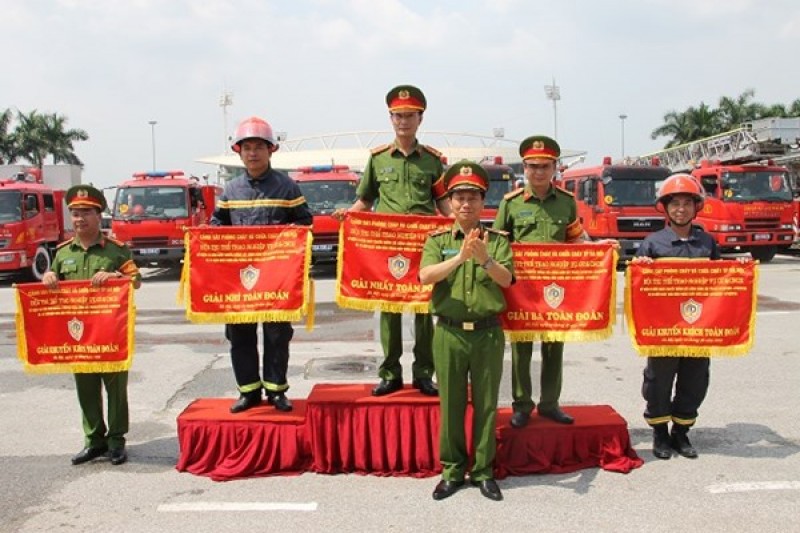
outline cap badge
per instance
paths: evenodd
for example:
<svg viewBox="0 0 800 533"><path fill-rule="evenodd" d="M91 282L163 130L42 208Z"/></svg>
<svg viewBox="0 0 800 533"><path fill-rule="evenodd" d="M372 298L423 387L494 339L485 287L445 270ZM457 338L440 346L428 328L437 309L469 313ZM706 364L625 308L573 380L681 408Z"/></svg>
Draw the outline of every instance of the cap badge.
<svg viewBox="0 0 800 533"><path fill-rule="evenodd" d="M471 176L473 173L472 168L468 166L462 166L460 170L460 175L463 176Z"/></svg>
<svg viewBox="0 0 800 533"><path fill-rule="evenodd" d="M87 190L83 189L80 189L76 191L76 196L80 198L87 198L89 195Z"/></svg>
<svg viewBox="0 0 800 533"><path fill-rule="evenodd" d="M398 92L398 97L401 99L408 99L410 98L410 94L408 90L403 89Z"/></svg>
<svg viewBox="0 0 800 533"><path fill-rule="evenodd" d="M541 150L545 148L544 142L540 140L537 140L532 143L532 148L537 150Z"/></svg>

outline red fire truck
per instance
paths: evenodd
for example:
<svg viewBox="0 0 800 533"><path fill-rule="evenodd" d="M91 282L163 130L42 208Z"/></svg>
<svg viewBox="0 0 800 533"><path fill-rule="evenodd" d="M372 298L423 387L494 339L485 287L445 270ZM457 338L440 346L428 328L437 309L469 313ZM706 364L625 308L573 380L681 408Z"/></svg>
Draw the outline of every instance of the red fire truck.
<svg viewBox="0 0 800 533"><path fill-rule="evenodd" d="M497 156L480 161L481 166L486 170L490 180L484 203L484 208L481 213L481 221L485 224L491 226L495 219L497 211L501 201L506 194L514 189L516 185L515 174L512 168L508 165L504 164L502 157Z"/></svg>
<svg viewBox="0 0 800 533"><path fill-rule="evenodd" d="M40 168L31 168L17 173L13 178L0 180L0 276L17 276L39 282L50 267L57 243L72 237L71 220L67 213L64 202L66 187L57 189L44 183Z"/></svg>
<svg viewBox="0 0 800 533"><path fill-rule="evenodd" d="M793 221L794 209L789 173L785 167L774 164L771 158L785 155L790 145L800 137L800 119L769 118L748 123L734 130L644 156L642 158L658 157L676 172L689 172L701 182L707 195L704 207L695 221L713 235L723 251L749 252L753 258L765 262L770 261L778 251L788 250L794 239Z"/></svg>
<svg viewBox="0 0 800 533"><path fill-rule="evenodd" d="M118 186L112 214L111 234L129 246L135 261L139 266L173 267L179 265L184 255L184 229L208 223L214 209L217 197L222 191L221 187L201 182L196 176L185 177L183 170L139 172L133 174L133 179L124 182Z"/></svg>
<svg viewBox="0 0 800 533"><path fill-rule="evenodd" d="M611 157L605 157L601 165L565 169L556 179L556 184L574 194L578 208L578 214L585 230L592 240L615 239L620 242L619 259L626 259L634 256L642 241L648 234L665 226L665 217L655 209L656 192L660 183L670 175L670 169L660 166L658 159L646 165L612 164Z"/></svg>
<svg viewBox="0 0 800 533"><path fill-rule="evenodd" d="M350 207L356 201L356 189L361 177L345 165L318 165L316 166L302 167L292 174L292 178L296 181L313 214L313 228L312 261L317 262L336 261L338 250L339 222L330 215L337 209Z"/></svg>

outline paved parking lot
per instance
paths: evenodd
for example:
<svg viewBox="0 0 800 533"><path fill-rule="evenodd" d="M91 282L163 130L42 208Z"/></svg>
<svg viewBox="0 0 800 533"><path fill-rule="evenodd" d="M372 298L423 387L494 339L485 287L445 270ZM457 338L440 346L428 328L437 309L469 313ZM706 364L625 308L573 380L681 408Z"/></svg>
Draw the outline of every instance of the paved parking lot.
<svg viewBox="0 0 800 533"><path fill-rule="evenodd" d="M626 475L591 469L569 474L509 478L500 483L507 499L498 503L484 499L476 489L464 491L439 503L429 497L437 480L348 475L272 477L219 483L176 471L176 416L196 397L237 396L221 326L188 324L175 300L178 274L151 270L137 297L137 356L130 379L132 429L129 435L130 463L115 468L104 460L74 468L68 460L82 445L80 418L71 375L25 375L16 357L12 288L0 282L0 502L0 531L239 531L252 529L282 531L708 531L798 531L796 505L800 492L800 419L796 414L798 402L800 295L800 258L779 256L761 269L756 337L754 351L745 357L713 360L710 392L692 436L702 457L694 461L676 457L669 461L654 460L650 453L650 433L641 416L643 404L639 393L643 360L635 356L623 324L619 319L613 336L606 341L566 346L564 404L610 404L628 420L632 441L646 465ZM297 325L290 365L290 397L305 397L315 383L330 381L375 381L374 364L380 359L373 314L339 310L333 303L332 269L317 269L317 329L310 333ZM510 354L508 350L500 403L510 404ZM410 355L403 358L410 373Z"/></svg>

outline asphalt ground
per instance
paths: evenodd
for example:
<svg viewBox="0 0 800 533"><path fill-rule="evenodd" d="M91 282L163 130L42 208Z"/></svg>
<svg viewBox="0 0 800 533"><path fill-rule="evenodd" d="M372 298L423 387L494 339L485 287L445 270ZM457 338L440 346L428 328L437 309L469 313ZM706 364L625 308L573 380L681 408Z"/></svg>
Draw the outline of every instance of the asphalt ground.
<svg viewBox="0 0 800 533"><path fill-rule="evenodd" d="M0 532L150 531L507 531L671 531L800 531L800 454L799 381L800 257L781 256L761 267L755 347L748 356L713 360L710 390L691 438L702 456L695 461L677 457L665 462L651 457L651 433L642 419L641 376L644 361L634 353L622 321L618 319L613 336L602 342L567 344L562 404L610 404L628 421L633 445L646 464L626 475L591 468L570 474L514 477L500 481L504 502L487 501L476 489L466 489L441 503L430 498L437 479L386 478L377 476L308 474L218 482L174 470L177 457L176 417L194 398L237 396L221 326L190 324L176 301L178 272L150 270L137 295L136 359L130 377L131 426L128 464L113 467L104 459L74 468L69 458L82 447L80 416L71 375L25 375L16 356L13 290L7 281L0 286ZM376 382L375 367L380 358L375 314L340 310L333 302L333 269L317 267L317 327L312 333L297 324L289 371L290 397L303 398L319 382ZM500 404L510 404L510 354L507 349ZM404 368L410 381L410 331ZM533 363L534 376L538 376L538 360Z"/></svg>

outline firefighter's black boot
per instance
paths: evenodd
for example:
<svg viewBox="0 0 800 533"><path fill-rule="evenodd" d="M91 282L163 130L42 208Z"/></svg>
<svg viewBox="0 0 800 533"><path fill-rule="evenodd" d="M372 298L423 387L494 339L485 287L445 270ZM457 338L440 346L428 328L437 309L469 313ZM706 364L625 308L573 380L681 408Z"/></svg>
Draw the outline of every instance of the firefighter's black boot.
<svg viewBox="0 0 800 533"><path fill-rule="evenodd" d="M690 428L687 426L677 424L673 424L670 441L671 447L684 457L693 459L698 457L698 453L689 440L687 435Z"/></svg>
<svg viewBox="0 0 800 533"><path fill-rule="evenodd" d="M668 427L666 423L652 426L653 428L653 454L656 458L667 460L671 458L672 454L672 450L670 444L670 437L668 431Z"/></svg>

